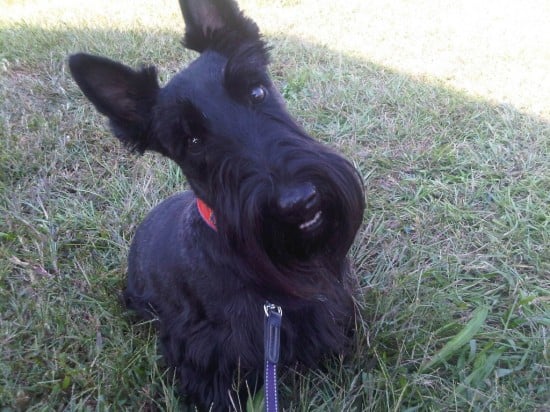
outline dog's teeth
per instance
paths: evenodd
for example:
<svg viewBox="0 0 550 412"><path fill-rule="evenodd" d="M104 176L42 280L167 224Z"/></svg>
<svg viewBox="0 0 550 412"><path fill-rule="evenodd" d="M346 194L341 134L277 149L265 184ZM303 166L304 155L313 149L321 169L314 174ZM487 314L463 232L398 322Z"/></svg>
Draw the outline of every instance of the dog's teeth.
<svg viewBox="0 0 550 412"><path fill-rule="evenodd" d="M318 211L312 219L299 225L299 228L302 230L307 229L314 225L321 219L321 215L322 215L321 211Z"/></svg>

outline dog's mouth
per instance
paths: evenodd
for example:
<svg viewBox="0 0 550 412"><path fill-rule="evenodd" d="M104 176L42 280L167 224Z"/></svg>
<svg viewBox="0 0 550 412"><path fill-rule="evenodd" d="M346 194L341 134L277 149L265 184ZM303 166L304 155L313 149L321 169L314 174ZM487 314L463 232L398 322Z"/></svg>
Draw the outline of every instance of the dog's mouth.
<svg viewBox="0 0 550 412"><path fill-rule="evenodd" d="M322 211L317 211L313 217L311 219L299 224L299 228L302 232L303 233L311 233L318 229L322 226L323 220L323 216Z"/></svg>
<svg viewBox="0 0 550 412"><path fill-rule="evenodd" d="M282 216L276 215L269 219L264 220L265 225L263 239L266 250L273 260L279 263L283 263L288 260L301 259L307 259L314 256L325 247L330 236L333 226L331 209L322 207L316 205L310 209L302 210L300 214Z"/></svg>

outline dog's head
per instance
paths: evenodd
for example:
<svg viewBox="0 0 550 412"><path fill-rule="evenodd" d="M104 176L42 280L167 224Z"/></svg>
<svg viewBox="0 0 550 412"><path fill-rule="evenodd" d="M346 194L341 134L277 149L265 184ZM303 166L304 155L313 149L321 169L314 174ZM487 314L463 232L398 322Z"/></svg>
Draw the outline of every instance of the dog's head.
<svg viewBox="0 0 550 412"><path fill-rule="evenodd" d="M344 259L361 222L364 205L362 185L355 169L347 160L308 136L289 114L281 96L268 75L268 50L255 23L243 15L233 0L179 0L186 25L184 45L200 53L199 57L176 75L163 87L159 87L155 69L150 67L137 71L106 58L80 54L71 56L69 62L72 75L84 93L100 112L108 117L114 134L128 146L140 152L147 150L156 151L174 160L182 169L196 195L214 210L220 241L239 258L249 262L250 276L259 286L289 294L306 294L305 290L321 287L320 279L341 276Z"/></svg>

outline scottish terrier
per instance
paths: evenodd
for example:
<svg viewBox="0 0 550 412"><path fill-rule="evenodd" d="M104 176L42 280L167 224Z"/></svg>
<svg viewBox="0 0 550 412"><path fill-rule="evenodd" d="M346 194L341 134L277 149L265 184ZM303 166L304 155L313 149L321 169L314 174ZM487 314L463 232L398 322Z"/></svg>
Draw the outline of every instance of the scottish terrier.
<svg viewBox="0 0 550 412"><path fill-rule="evenodd" d="M288 113L281 95L268 76L269 51L254 21L244 15L233 0L179 0L186 28L183 44L201 55L160 88L154 66L135 70L106 58L77 53L69 58L70 71L79 87L100 113L108 117L113 134L135 152L155 151L175 161L181 168L192 190L174 195L154 208L139 227L130 249L125 303L142 317L156 320L164 360L176 372L179 389L201 408L227 411L242 394L235 390L237 377L245 384L262 382L264 310L266 300L281 306L284 312L280 335L280 363L315 368L327 355L344 353L353 331L355 317L350 269L346 255L362 222L364 195L360 177L352 165L340 155L309 136Z"/></svg>

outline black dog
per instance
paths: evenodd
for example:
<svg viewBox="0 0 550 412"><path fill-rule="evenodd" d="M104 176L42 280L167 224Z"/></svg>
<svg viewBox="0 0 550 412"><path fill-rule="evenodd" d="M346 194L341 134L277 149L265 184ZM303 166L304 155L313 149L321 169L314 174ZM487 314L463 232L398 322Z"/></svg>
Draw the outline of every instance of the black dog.
<svg viewBox="0 0 550 412"><path fill-rule="evenodd" d="M268 51L256 24L242 14L233 0L180 0L186 27L184 45L202 54L161 89L153 66L136 71L105 58L81 54L70 56L70 69L75 80L98 111L109 117L114 135L137 152L152 150L171 158L180 166L193 190L176 195L159 204L139 227L131 248L125 297L128 306L144 317L157 318L161 345L167 363L176 370L182 392L202 407L220 410L231 408L235 380L238 375L248 383L262 381L264 306L266 300L283 307L280 361L286 365L317 366L325 355L344 352L354 323L354 310L346 255L363 218L364 196L359 175L348 161L307 135L288 114L283 101L267 74Z"/></svg>

